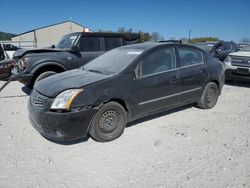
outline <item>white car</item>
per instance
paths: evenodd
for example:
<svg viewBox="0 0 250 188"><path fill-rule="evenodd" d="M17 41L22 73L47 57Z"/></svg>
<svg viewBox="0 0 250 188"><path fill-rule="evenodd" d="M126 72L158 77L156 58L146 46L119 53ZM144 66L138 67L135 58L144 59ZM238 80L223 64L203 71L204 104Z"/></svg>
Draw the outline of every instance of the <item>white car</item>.
<svg viewBox="0 0 250 188"><path fill-rule="evenodd" d="M0 61L3 60L11 58L9 56L4 49L3 43L2 45L0 42Z"/></svg>
<svg viewBox="0 0 250 188"><path fill-rule="evenodd" d="M235 80L235 79L239 80L243 80L250 81L250 45L246 47L237 52L230 53L224 61L225 69L225 79L229 81Z"/></svg>
<svg viewBox="0 0 250 188"><path fill-rule="evenodd" d="M14 53L19 49L21 49L11 44L2 44L5 52L6 52L9 58L13 58Z"/></svg>

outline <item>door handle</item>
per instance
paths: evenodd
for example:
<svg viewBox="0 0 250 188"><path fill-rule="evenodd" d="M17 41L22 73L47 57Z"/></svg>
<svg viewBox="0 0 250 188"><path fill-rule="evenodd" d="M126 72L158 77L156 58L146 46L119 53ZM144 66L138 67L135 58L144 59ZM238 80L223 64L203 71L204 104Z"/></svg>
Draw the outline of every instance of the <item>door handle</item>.
<svg viewBox="0 0 250 188"><path fill-rule="evenodd" d="M177 81L177 76L174 76L170 78L170 83L176 83Z"/></svg>
<svg viewBox="0 0 250 188"><path fill-rule="evenodd" d="M201 73L205 74L207 72L206 69L203 69L198 72Z"/></svg>

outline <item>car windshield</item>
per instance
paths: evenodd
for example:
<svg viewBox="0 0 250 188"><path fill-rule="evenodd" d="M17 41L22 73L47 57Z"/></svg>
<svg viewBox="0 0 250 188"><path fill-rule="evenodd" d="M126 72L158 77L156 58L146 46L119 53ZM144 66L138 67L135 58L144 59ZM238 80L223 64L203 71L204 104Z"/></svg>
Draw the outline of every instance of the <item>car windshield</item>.
<svg viewBox="0 0 250 188"><path fill-rule="evenodd" d="M134 49L122 48L119 48L112 50L104 54L89 62L89 63L82 67L84 69L88 71L96 72L104 74L116 74L121 72L122 71L136 59L143 51L143 49Z"/></svg>
<svg viewBox="0 0 250 188"><path fill-rule="evenodd" d="M58 43L56 46L56 48L66 49L70 49L75 42L78 36L79 35L65 35Z"/></svg>
<svg viewBox="0 0 250 188"><path fill-rule="evenodd" d="M197 47L198 47L207 52L211 51L215 44L216 43L195 43L197 44L193 44Z"/></svg>
<svg viewBox="0 0 250 188"><path fill-rule="evenodd" d="M250 51L250 45L246 47L242 49L240 50L242 51Z"/></svg>

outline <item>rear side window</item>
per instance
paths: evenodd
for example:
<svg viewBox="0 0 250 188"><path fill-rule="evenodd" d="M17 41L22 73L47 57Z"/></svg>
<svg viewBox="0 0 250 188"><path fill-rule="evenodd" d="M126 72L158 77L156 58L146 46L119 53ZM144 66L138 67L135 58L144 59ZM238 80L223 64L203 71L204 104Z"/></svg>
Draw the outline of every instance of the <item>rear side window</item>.
<svg viewBox="0 0 250 188"><path fill-rule="evenodd" d="M81 37L80 42L80 46L79 44L80 51L85 52L100 51L101 51L100 38L98 37Z"/></svg>
<svg viewBox="0 0 250 188"><path fill-rule="evenodd" d="M123 45L122 40L122 38L114 37L106 37L104 38L105 44L105 48L107 51L117 47L119 47Z"/></svg>
<svg viewBox="0 0 250 188"><path fill-rule="evenodd" d="M203 63L203 53L201 51L193 49L187 48L180 48L182 47L178 48L179 55L180 57L180 61L181 67L182 67L198 64Z"/></svg>
<svg viewBox="0 0 250 188"><path fill-rule="evenodd" d="M141 63L142 63L142 76L145 76L153 74L162 72L176 68L175 56L174 49L172 48L163 48L155 51L144 58Z"/></svg>

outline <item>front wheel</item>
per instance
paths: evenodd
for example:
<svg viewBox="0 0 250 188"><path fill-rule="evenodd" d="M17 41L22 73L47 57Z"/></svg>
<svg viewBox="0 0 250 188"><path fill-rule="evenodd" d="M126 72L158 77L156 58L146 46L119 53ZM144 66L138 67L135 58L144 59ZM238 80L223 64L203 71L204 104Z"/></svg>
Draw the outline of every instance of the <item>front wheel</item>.
<svg viewBox="0 0 250 188"><path fill-rule="evenodd" d="M200 108L207 109L213 108L216 104L219 96L219 90L217 84L213 82L211 82L206 85L200 100L199 99L198 105Z"/></svg>
<svg viewBox="0 0 250 188"><path fill-rule="evenodd" d="M111 141L121 136L125 128L127 121L127 116L126 112L122 106L118 103L114 102L109 102L105 104L97 111L97 112L93 118L90 129L89 133L91 137L100 142L104 142Z"/></svg>

